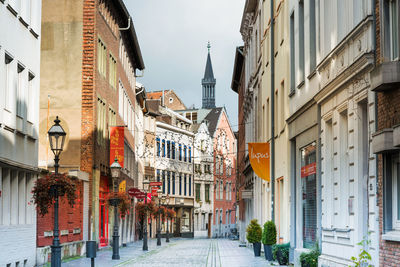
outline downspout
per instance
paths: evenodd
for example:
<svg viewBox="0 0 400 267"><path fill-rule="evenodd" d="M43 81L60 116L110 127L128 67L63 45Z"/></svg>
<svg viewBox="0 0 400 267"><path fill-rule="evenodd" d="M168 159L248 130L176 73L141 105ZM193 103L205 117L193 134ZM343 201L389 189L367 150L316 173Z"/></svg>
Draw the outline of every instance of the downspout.
<svg viewBox="0 0 400 267"><path fill-rule="evenodd" d="M131 23L131 19L129 16L128 21L128 26L125 28L119 28L120 31L125 30L131 29L130 28Z"/></svg>
<svg viewBox="0 0 400 267"><path fill-rule="evenodd" d="M275 106L274 99L274 86L275 88L274 81L275 76L274 47L274 0L270 0L270 8L271 28L270 26L271 32L271 53L270 51L271 59L271 115L271 170L271 219L274 223L275 219L274 201L275 195L275 139L275 129L274 125L275 121L274 106Z"/></svg>

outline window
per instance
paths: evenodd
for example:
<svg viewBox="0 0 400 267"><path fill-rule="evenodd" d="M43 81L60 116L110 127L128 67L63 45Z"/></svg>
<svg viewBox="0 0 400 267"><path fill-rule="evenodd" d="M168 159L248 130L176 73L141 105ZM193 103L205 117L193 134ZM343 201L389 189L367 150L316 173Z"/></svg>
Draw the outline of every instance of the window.
<svg viewBox="0 0 400 267"><path fill-rule="evenodd" d="M29 72L28 77L28 100L27 115L27 119L29 122L33 122L35 117L35 94L35 88L34 84L35 80L34 79L35 77L33 73Z"/></svg>
<svg viewBox="0 0 400 267"><path fill-rule="evenodd" d="M97 57L98 63L97 65L99 73L102 74L105 78L106 74L106 62L107 56L106 47L105 45L99 37L98 42Z"/></svg>
<svg viewBox="0 0 400 267"><path fill-rule="evenodd" d="M196 187L195 191L196 189L195 194L196 200L198 203L201 199L200 194L201 184L196 183Z"/></svg>
<svg viewBox="0 0 400 267"><path fill-rule="evenodd" d="M171 146L169 139L167 142L167 158L170 158L171 154L171 148L170 144Z"/></svg>
<svg viewBox="0 0 400 267"><path fill-rule="evenodd" d="M304 62L304 4L303 0L300 0L299 3L299 71L300 79L299 81L301 86L302 81L303 83L305 74L304 67L305 63Z"/></svg>
<svg viewBox="0 0 400 267"><path fill-rule="evenodd" d="M175 195L175 172L172 172L172 194Z"/></svg>
<svg viewBox="0 0 400 267"><path fill-rule="evenodd" d="M182 146L183 145L179 144L179 161L182 161Z"/></svg>
<svg viewBox="0 0 400 267"><path fill-rule="evenodd" d="M179 195L182 195L182 173L179 173Z"/></svg>
<svg viewBox="0 0 400 267"><path fill-rule="evenodd" d="M161 170L157 169L157 182L160 182L160 171Z"/></svg>
<svg viewBox="0 0 400 267"><path fill-rule="evenodd" d="M166 156L165 141L163 138L162 143L162 157L165 157Z"/></svg>
<svg viewBox="0 0 400 267"><path fill-rule="evenodd" d="M25 87L25 68L22 64L17 64L18 79L17 82L18 82L17 87L17 99L16 105L17 109L16 111L16 115L22 118L24 118L25 112L25 104L26 106L25 99L26 92Z"/></svg>
<svg viewBox="0 0 400 267"><path fill-rule="evenodd" d="M392 225L393 223L392 229L395 230L400 230L400 164L399 155L393 155L392 157L392 161L391 165L392 169L392 210Z"/></svg>
<svg viewBox="0 0 400 267"><path fill-rule="evenodd" d="M302 208L303 236L303 244L304 248L310 248L315 244L316 240L317 227L317 223L316 188L317 190L316 181L316 146L315 142L311 144L301 149L300 148L301 162L301 190L303 198L302 204Z"/></svg>
<svg viewBox="0 0 400 267"><path fill-rule="evenodd" d="M215 197L218 201L219 197L220 193L219 194L220 188L220 184L218 179L216 180L215 189Z"/></svg>
<svg viewBox="0 0 400 267"><path fill-rule="evenodd" d="M205 184L205 201L208 202L210 201L210 186L209 184Z"/></svg>
<svg viewBox="0 0 400 267"><path fill-rule="evenodd" d="M316 26L315 5L315 0L310 0L309 11L310 15L309 16L309 36L310 40L308 41L310 42L309 49L310 71L310 74L315 69L316 65Z"/></svg>
<svg viewBox="0 0 400 267"><path fill-rule="evenodd" d="M170 171L167 171L167 194L168 194L172 193L170 192L171 188L171 184L170 173L171 175Z"/></svg>
<svg viewBox="0 0 400 267"><path fill-rule="evenodd" d="M97 141L99 145L105 145L105 140L107 132L106 129L106 104L99 96L97 103Z"/></svg>
<svg viewBox="0 0 400 267"><path fill-rule="evenodd" d="M290 94L294 94L295 92L295 48L294 21L294 11L290 16ZM269 107L267 105L267 111Z"/></svg>
<svg viewBox="0 0 400 267"><path fill-rule="evenodd" d="M188 146L184 145L184 162L187 162L187 147Z"/></svg>
<svg viewBox="0 0 400 267"><path fill-rule="evenodd" d="M192 192L191 181L192 176L190 174L189 176L189 183L188 184L189 188L188 192L189 190L189 196L192 196Z"/></svg>
<svg viewBox="0 0 400 267"><path fill-rule="evenodd" d="M395 60L399 58L399 5L399 0L389 0L389 28L390 34L389 32L390 46L390 58L391 60Z"/></svg>
<svg viewBox="0 0 400 267"><path fill-rule="evenodd" d="M224 189L223 180L220 180L220 190L219 194L220 192L220 197L219 197L222 201L223 197L223 193Z"/></svg>
<svg viewBox="0 0 400 267"><path fill-rule="evenodd" d="M157 153L157 156L160 157L160 138L156 138Z"/></svg>
<svg viewBox="0 0 400 267"><path fill-rule="evenodd" d="M5 87L5 108L11 111L11 104L13 100L13 96L14 78L14 70L12 69L13 63L12 65L13 58L7 53L5 53L5 75L6 73L5 82L6 82Z"/></svg>
<svg viewBox="0 0 400 267"><path fill-rule="evenodd" d="M191 151L192 153L191 148L189 145L189 159L188 159L190 163L192 161L191 156Z"/></svg>
<svg viewBox="0 0 400 267"><path fill-rule="evenodd" d="M115 89L117 84L117 72L116 61L112 55L110 53L109 68L109 82L111 86Z"/></svg>
<svg viewBox="0 0 400 267"><path fill-rule="evenodd" d="M187 193L187 178L185 173L184 175L184 194L186 197Z"/></svg>
<svg viewBox="0 0 400 267"><path fill-rule="evenodd" d="M175 159L175 151L176 153L175 149L176 150L175 146L175 142L172 142L172 149L171 147L172 153L172 159Z"/></svg>
<svg viewBox="0 0 400 267"><path fill-rule="evenodd" d="M162 170L162 191L164 195L165 193L165 170Z"/></svg>

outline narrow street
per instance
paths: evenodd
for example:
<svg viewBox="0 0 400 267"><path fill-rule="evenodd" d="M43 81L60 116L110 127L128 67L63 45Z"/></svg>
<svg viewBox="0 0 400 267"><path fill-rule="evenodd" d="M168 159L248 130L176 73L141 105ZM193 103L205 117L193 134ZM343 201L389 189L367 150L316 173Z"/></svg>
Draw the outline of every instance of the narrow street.
<svg viewBox="0 0 400 267"><path fill-rule="evenodd" d="M253 251L249 248L243 247L239 247L239 242L226 239L171 239L169 245L163 241L161 248L156 246L156 240L152 239L149 244L149 252L142 252L142 242L136 242L120 249L121 260L111 260L112 251L110 249L97 252L97 257L95 261L95 266L99 267L120 266L185 266L205 266L212 267L227 266L231 267L242 266L270 266L262 255L261 257L254 257ZM81 258L63 263L62 267L90 266L90 259L86 258Z"/></svg>

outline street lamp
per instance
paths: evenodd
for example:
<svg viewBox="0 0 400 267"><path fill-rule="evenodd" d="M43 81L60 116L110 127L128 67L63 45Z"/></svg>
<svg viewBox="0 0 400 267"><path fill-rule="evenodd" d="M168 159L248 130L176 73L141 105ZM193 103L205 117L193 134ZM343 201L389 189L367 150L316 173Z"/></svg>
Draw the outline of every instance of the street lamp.
<svg viewBox="0 0 400 267"><path fill-rule="evenodd" d="M117 198L112 198L114 199L110 199L110 204L115 207L114 208L114 220L113 241L113 250L112 259L114 260L118 260L120 259L119 250L119 236L118 229L119 231L118 218L118 214L117 210L118 206L120 200ZM118 180L121 168L121 166L118 162L118 158L115 158L115 160L111 165L110 167L111 171L111 175L113 179L114 187L114 192L118 192Z"/></svg>
<svg viewBox="0 0 400 267"><path fill-rule="evenodd" d="M151 183L147 179L143 181L143 189L145 193L145 218L144 216L145 224L144 230L143 243L143 250L146 251L148 250L147 229L147 192L149 188L149 184Z"/></svg>
<svg viewBox="0 0 400 267"><path fill-rule="evenodd" d="M54 119L55 124L49 129L48 133L50 145L51 149L55 156L54 161L55 175L58 176L59 160L59 156L63 150L64 143L65 141L66 133L60 124L59 125L60 121L57 116L55 120ZM61 267L61 248L59 236L58 215L58 205L59 207L58 198L59 198L58 193L58 189L56 185L51 186L51 191L54 195L55 200L54 205L54 235L53 242L51 248L51 267Z"/></svg>
<svg viewBox="0 0 400 267"><path fill-rule="evenodd" d="M160 215L161 215L160 211L160 207L162 199L164 196L161 189L160 189L157 191L158 195L158 209L159 207L158 214L157 219L158 219L157 236L157 246L161 246L161 220Z"/></svg>
<svg viewBox="0 0 400 267"><path fill-rule="evenodd" d="M169 237L169 219L167 216L167 223L166 238L166 242L170 242ZM170 198L168 194L163 200L164 203L163 204L165 203L167 207L168 203L169 205Z"/></svg>

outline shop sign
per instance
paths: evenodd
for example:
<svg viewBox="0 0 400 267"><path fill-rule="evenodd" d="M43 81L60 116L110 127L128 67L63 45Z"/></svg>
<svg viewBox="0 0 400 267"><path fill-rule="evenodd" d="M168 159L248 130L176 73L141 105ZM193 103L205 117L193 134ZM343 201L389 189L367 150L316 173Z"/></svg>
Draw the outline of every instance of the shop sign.
<svg viewBox="0 0 400 267"><path fill-rule="evenodd" d="M162 182L150 182L150 187L157 186L162 186Z"/></svg>
<svg viewBox="0 0 400 267"><path fill-rule="evenodd" d="M314 174L316 174L316 162L315 162L313 163L312 163L302 167L301 170L301 177L304 178Z"/></svg>
<svg viewBox="0 0 400 267"><path fill-rule="evenodd" d="M126 181L125 180L123 181L119 184L119 192L126 192Z"/></svg>
<svg viewBox="0 0 400 267"><path fill-rule="evenodd" d="M254 171L257 175L259 177L263 179L263 180L270 181L270 145L267 141L267 143L248 143L249 158L250 160L251 166Z"/></svg>

